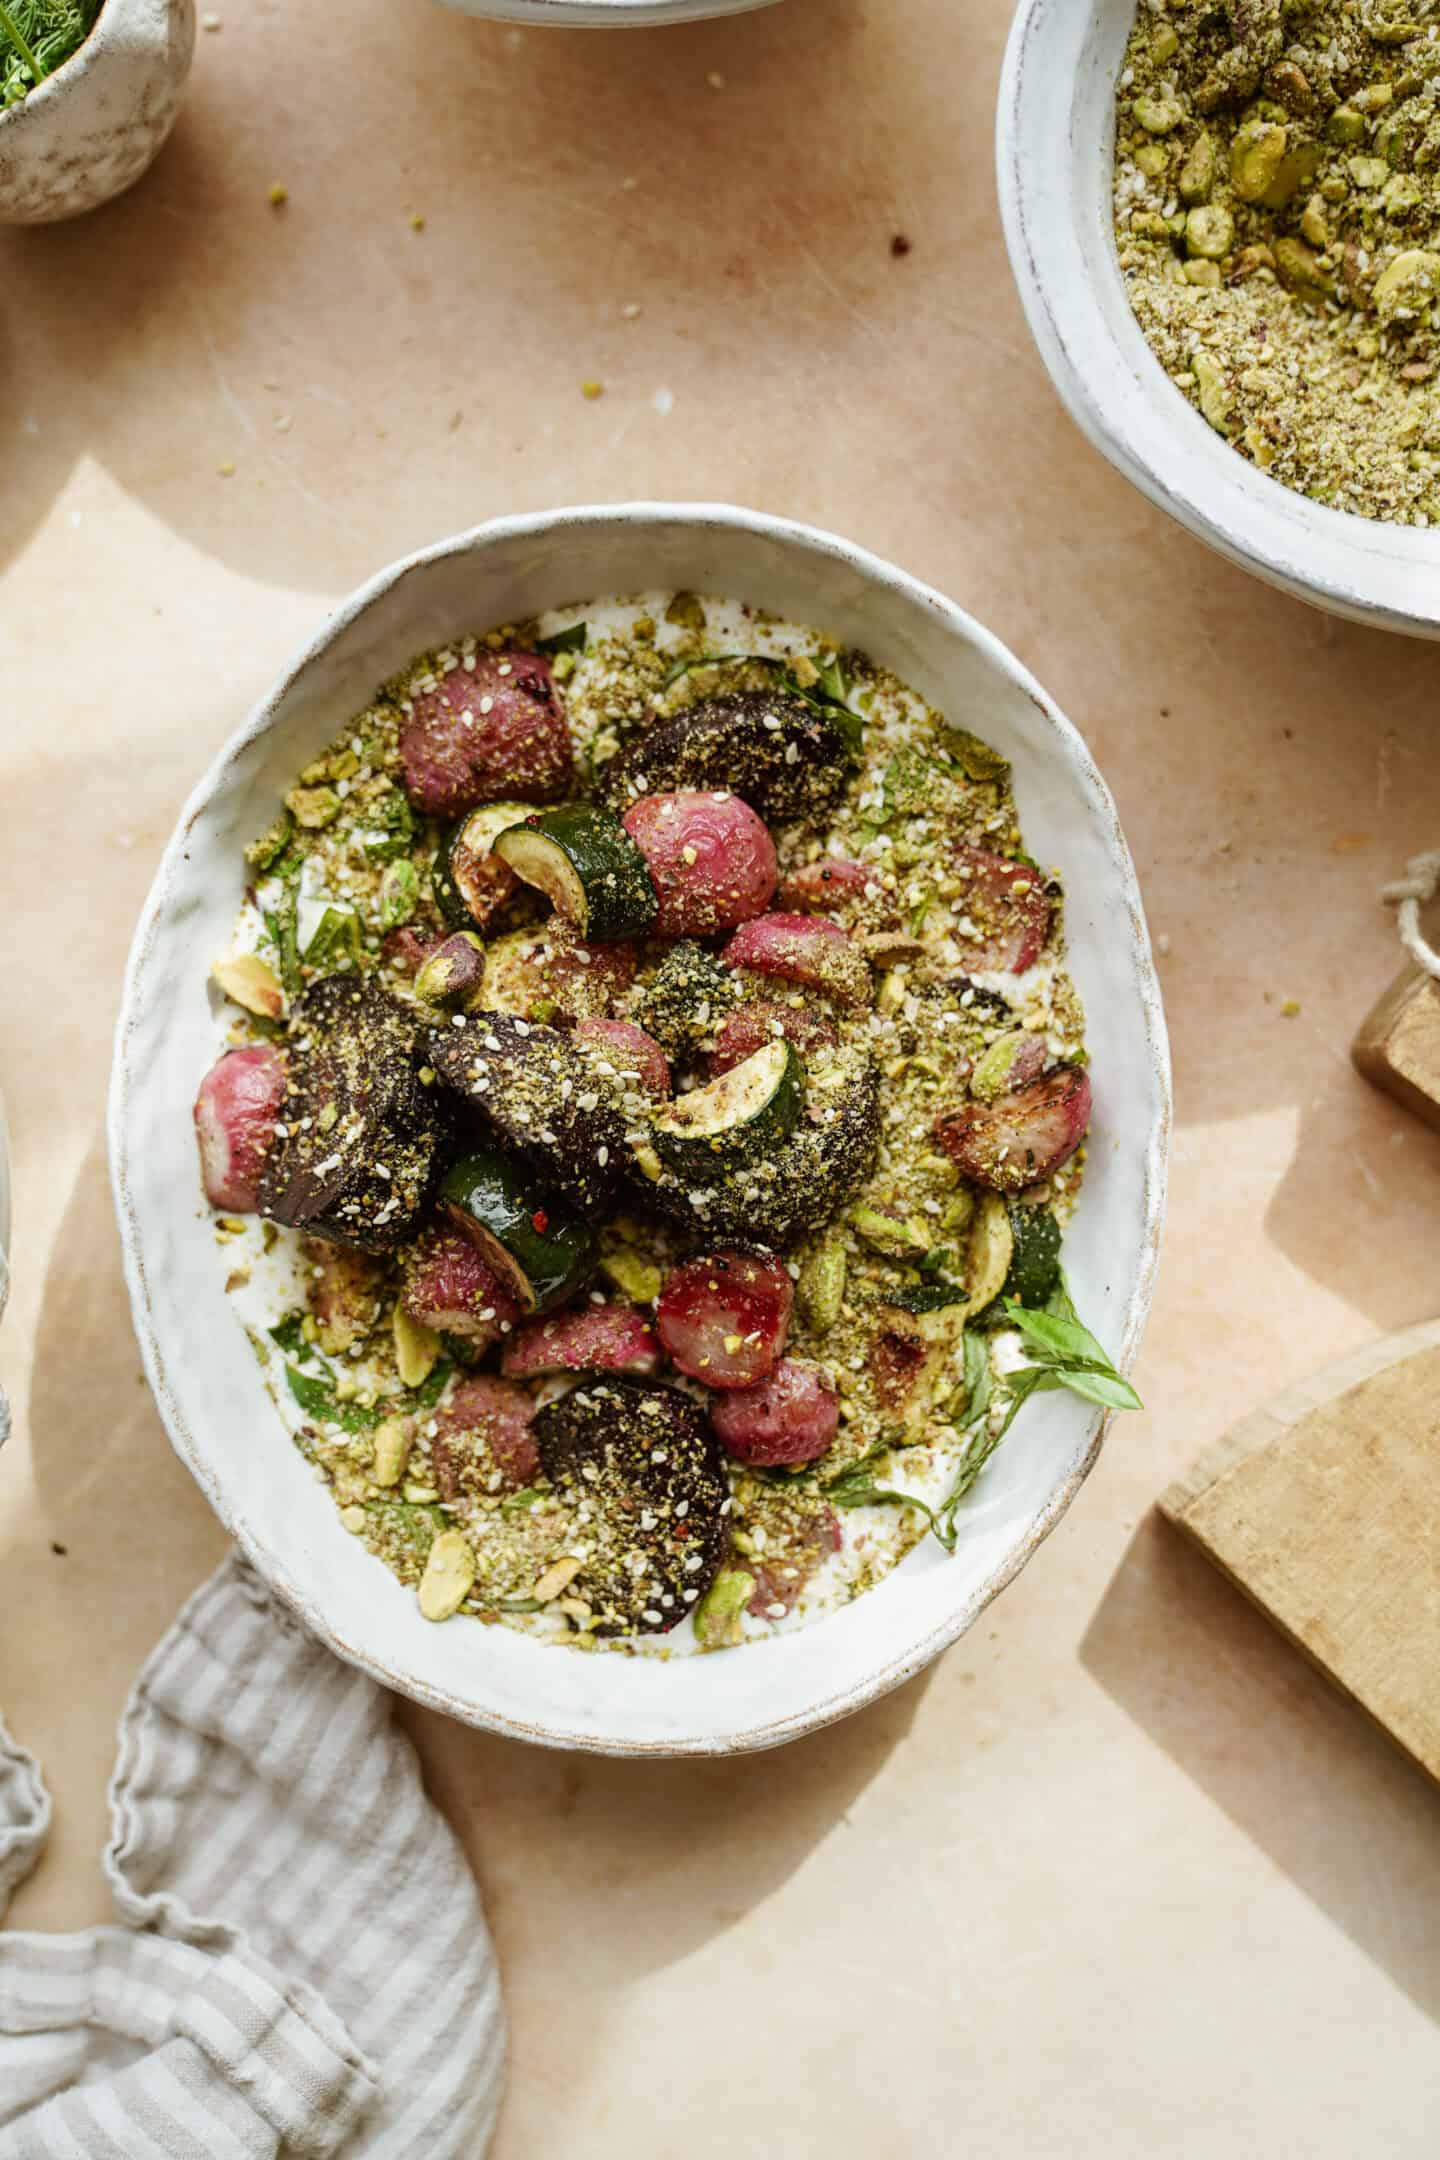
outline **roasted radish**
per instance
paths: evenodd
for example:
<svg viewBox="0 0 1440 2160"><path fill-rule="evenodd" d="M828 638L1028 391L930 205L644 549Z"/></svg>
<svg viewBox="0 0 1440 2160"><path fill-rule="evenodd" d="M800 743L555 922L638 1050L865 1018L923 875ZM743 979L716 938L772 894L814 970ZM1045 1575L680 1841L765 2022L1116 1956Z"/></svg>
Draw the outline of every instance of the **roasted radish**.
<svg viewBox="0 0 1440 2160"><path fill-rule="evenodd" d="M864 954L840 925L822 916L770 914L744 924L730 939L721 957L728 966L794 982L823 993L842 1007L860 1007L871 1000L872 978Z"/></svg>
<svg viewBox="0 0 1440 2160"><path fill-rule="evenodd" d="M723 1390L750 1388L773 1371L783 1352L793 1303L793 1283L783 1263L736 1251L722 1251L690 1261L671 1273L666 1281L656 1308L656 1327L662 1346L678 1370L710 1387Z"/></svg>
<svg viewBox="0 0 1440 2160"><path fill-rule="evenodd" d="M502 1357L502 1372L509 1377L525 1379L572 1371L602 1371L648 1377L660 1363L660 1344L651 1326L635 1307L618 1302L581 1306L572 1311L532 1321L512 1336Z"/></svg>
<svg viewBox="0 0 1440 2160"><path fill-rule="evenodd" d="M1084 1069L1064 1064L1044 1076L986 1102L971 1102L938 1121L934 1129L937 1141L967 1178L998 1193L1012 1194L1033 1186L1062 1166L1078 1150L1090 1122L1092 1104L1091 1085Z"/></svg>
<svg viewBox="0 0 1440 2160"><path fill-rule="evenodd" d="M830 1448L837 1430L839 1410L836 1390L820 1368L800 1360L782 1358L768 1377L753 1386L728 1393L712 1406L711 1422L725 1449L739 1461L763 1467L811 1462Z"/></svg>
<svg viewBox="0 0 1440 2160"><path fill-rule="evenodd" d="M252 1213L258 1205L258 1188L262 1171L275 1138L275 1128L286 1086L285 1059L271 1044L259 1044L227 1052L207 1074L196 1098L194 1113L206 1197L215 1208Z"/></svg>
<svg viewBox="0 0 1440 2160"><path fill-rule="evenodd" d="M428 816L453 817L496 798L515 797L535 802L553 801L567 793L573 774L573 755L561 699L548 662L536 653L486 651L475 657L472 668L459 663L413 699L399 743L405 789L412 802Z"/></svg>
<svg viewBox="0 0 1440 2160"><path fill-rule="evenodd" d="M625 812L624 827L645 860L658 903L654 932L667 937L708 936L734 927L764 913L774 894L777 878L775 850L765 825L738 795L722 791L644 795Z"/></svg>
<svg viewBox="0 0 1440 2160"><path fill-rule="evenodd" d="M1038 958L1049 933L1053 906L1038 872L1031 867L967 845L956 850L955 872L963 887L954 905L959 920L954 934L967 970L1025 973Z"/></svg>

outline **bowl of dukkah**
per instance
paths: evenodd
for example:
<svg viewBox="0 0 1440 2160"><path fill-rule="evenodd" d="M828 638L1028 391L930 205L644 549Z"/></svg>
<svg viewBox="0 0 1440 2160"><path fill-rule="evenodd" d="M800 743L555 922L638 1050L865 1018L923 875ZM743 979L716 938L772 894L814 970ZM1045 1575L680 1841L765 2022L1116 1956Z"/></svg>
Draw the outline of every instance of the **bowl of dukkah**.
<svg viewBox="0 0 1440 2160"><path fill-rule="evenodd" d="M753 512L644 504L502 519L387 569L332 617L202 779L165 854L131 952L111 1095L112 1166L137 1331L169 1436L255 1567L333 1648L409 1694L475 1723L546 1743L629 1753L721 1752L789 1739L896 1685L962 1632L1055 1524L1093 1461L1108 1411L1127 1406L1163 1211L1169 1085L1163 1021L1134 875L1109 795L1078 735L1000 644L939 595L845 542Z"/></svg>
<svg viewBox="0 0 1440 2160"><path fill-rule="evenodd" d="M1440 22L1431 6L1388 0L1159 0L1024 0L1012 29L998 106L998 178L1008 249L1032 331L1059 394L1090 441L1153 500L1222 553L1297 596L1354 619L1429 637L1440 633Z"/></svg>

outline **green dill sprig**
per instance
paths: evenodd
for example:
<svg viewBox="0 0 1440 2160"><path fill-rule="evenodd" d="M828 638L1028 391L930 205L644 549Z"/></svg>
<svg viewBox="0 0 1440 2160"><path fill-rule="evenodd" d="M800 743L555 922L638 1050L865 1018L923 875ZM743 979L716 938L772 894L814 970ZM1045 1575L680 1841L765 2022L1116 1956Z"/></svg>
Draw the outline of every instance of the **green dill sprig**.
<svg viewBox="0 0 1440 2160"><path fill-rule="evenodd" d="M74 54L92 31L103 0L0 0L0 109L12 108Z"/></svg>

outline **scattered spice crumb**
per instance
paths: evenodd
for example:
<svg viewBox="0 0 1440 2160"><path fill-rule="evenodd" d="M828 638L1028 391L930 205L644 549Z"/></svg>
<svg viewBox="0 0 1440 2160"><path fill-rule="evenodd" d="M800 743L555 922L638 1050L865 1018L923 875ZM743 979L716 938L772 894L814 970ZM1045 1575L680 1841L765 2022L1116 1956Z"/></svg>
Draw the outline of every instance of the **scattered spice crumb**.
<svg viewBox="0 0 1440 2160"><path fill-rule="evenodd" d="M707 74L707 84L713 91L723 91L727 85L725 76L720 71L712 71Z"/></svg>
<svg viewBox="0 0 1440 2160"><path fill-rule="evenodd" d="M890 251L893 257L900 258L907 256L911 252L912 244L908 236L902 232L898 232L892 236L890 244Z"/></svg>
<svg viewBox="0 0 1440 2160"><path fill-rule="evenodd" d="M464 418L463 410L457 409L450 416L448 426L449 432L456 432L461 426Z"/></svg>
<svg viewBox="0 0 1440 2160"><path fill-rule="evenodd" d="M1162 957L1168 956L1171 950L1171 940L1168 933L1160 933L1156 939L1156 948Z"/></svg>
<svg viewBox="0 0 1440 2160"><path fill-rule="evenodd" d="M410 219L411 229L417 233L424 232L426 225L426 219L423 213L412 213Z"/></svg>
<svg viewBox="0 0 1440 2160"><path fill-rule="evenodd" d="M67 1556L68 1550L67 1546L61 1542L52 1540L50 1548L53 1555L63 1557Z"/></svg>
<svg viewBox="0 0 1440 2160"><path fill-rule="evenodd" d="M289 193L288 188L283 182L275 181L269 186L267 198L270 204L277 208L282 207L289 201Z"/></svg>
<svg viewBox="0 0 1440 2160"><path fill-rule="evenodd" d="M599 380L591 378L584 381L581 385L582 395L588 400L597 400L603 393L603 385Z"/></svg>
<svg viewBox="0 0 1440 2160"><path fill-rule="evenodd" d="M291 418L287 413L274 415L273 424L278 432L288 432L292 424Z"/></svg>
<svg viewBox="0 0 1440 2160"><path fill-rule="evenodd" d="M1373 836L1367 832L1341 834L1332 844L1332 853L1343 854L1362 850L1371 844Z"/></svg>
<svg viewBox="0 0 1440 2160"><path fill-rule="evenodd" d="M1293 998L1284 1000L1280 1007L1280 1014L1285 1017L1295 1017L1300 1013L1301 1009L1300 1003Z"/></svg>
<svg viewBox="0 0 1440 2160"><path fill-rule="evenodd" d="M201 16L201 26L204 31L213 33L222 30L222 18L218 13L208 12Z"/></svg>
<svg viewBox="0 0 1440 2160"><path fill-rule="evenodd" d="M622 308L622 317L627 320L633 320L639 317L641 313L640 303L628 302Z"/></svg>
<svg viewBox="0 0 1440 2160"><path fill-rule="evenodd" d="M219 476L227 478L234 476L237 468L234 459L225 459L218 464L217 469Z"/></svg>
<svg viewBox="0 0 1440 2160"><path fill-rule="evenodd" d="M638 180L636 176L631 175L624 177L621 184L624 191L631 192L635 190L638 186Z"/></svg>

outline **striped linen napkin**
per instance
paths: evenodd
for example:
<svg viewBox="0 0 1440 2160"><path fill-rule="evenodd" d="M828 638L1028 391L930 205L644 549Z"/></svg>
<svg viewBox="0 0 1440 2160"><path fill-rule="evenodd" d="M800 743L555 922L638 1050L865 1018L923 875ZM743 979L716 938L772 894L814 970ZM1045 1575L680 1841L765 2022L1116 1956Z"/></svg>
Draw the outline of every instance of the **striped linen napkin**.
<svg viewBox="0 0 1440 2160"><path fill-rule="evenodd" d="M490 2140L503 2083L505 2036L496 1965L475 1885L457 1841L424 1794L418 1764L381 1688L313 1642L234 1556L194 1596L145 1666L122 1717L105 1866L120 1922L69 1936L0 1931L0 2160L270 2160L270 2156L366 2155L366 2160L479 2160ZM0 1730L0 1910L44 1849L51 1809L37 1765Z"/></svg>

